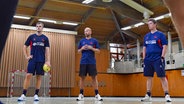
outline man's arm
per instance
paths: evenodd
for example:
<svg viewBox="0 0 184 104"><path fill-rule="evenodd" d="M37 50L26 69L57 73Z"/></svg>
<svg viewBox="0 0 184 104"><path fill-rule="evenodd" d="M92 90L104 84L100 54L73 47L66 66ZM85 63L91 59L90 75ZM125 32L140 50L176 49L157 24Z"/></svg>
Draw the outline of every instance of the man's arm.
<svg viewBox="0 0 184 104"><path fill-rule="evenodd" d="M32 55L29 55L27 51L27 47L29 46L24 45L23 48L23 53L26 59L28 60L32 58Z"/></svg>
<svg viewBox="0 0 184 104"><path fill-rule="evenodd" d="M100 50L97 48L93 48L92 46L88 45L87 48L97 53L100 53Z"/></svg>
<svg viewBox="0 0 184 104"><path fill-rule="evenodd" d="M163 48L161 57L163 57L164 59L167 49L167 45L163 45Z"/></svg>
<svg viewBox="0 0 184 104"><path fill-rule="evenodd" d="M147 47L143 46L143 60L145 58L146 52L146 48Z"/></svg>
<svg viewBox="0 0 184 104"><path fill-rule="evenodd" d="M45 57L46 59L45 60L45 64L49 65L50 66L51 66L50 61L50 47L46 47Z"/></svg>

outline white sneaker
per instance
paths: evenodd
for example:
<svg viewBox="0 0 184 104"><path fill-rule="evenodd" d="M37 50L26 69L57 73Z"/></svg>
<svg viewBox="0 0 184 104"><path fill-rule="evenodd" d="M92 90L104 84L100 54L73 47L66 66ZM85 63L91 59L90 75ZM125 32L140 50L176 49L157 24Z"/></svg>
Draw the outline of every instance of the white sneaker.
<svg viewBox="0 0 184 104"><path fill-rule="evenodd" d="M25 101L26 99L26 97L23 93L18 99L17 101Z"/></svg>
<svg viewBox="0 0 184 104"><path fill-rule="evenodd" d="M34 101L39 101L39 99L38 95L34 95Z"/></svg>
<svg viewBox="0 0 184 104"><path fill-rule="evenodd" d="M172 101L170 97L170 95L166 95L165 98L166 102L171 102Z"/></svg>
<svg viewBox="0 0 184 104"><path fill-rule="evenodd" d="M99 101L103 101L103 100L99 94L98 93L95 97L95 100Z"/></svg>
<svg viewBox="0 0 184 104"><path fill-rule="evenodd" d="M144 98L141 99L142 102L150 102L152 100L151 97L146 94Z"/></svg>
<svg viewBox="0 0 184 104"><path fill-rule="evenodd" d="M78 98L75 100L79 101L83 101L84 99L84 98L83 94L79 94Z"/></svg>

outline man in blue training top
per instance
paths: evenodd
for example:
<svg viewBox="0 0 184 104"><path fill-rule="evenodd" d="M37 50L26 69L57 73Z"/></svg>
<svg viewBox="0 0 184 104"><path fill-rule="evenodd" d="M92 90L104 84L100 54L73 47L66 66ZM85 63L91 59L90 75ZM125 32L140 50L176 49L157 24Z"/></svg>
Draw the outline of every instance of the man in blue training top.
<svg viewBox="0 0 184 104"><path fill-rule="evenodd" d="M28 61L27 73L24 81L23 88L23 92L21 96L21 97L18 98L18 101L22 101L26 100L26 96L27 90L30 85L30 81L32 77L32 76L36 74L36 88L34 97L34 101L39 101L38 94L41 84L41 76L44 75L43 65L46 64L49 66L50 66L50 48L49 39L43 34L42 33L44 25L42 22L38 22L36 25L36 29L37 31L36 33L29 36L26 41L23 48L24 55L25 57ZM30 47L30 55L27 49L29 45Z"/></svg>
<svg viewBox="0 0 184 104"><path fill-rule="evenodd" d="M75 100L79 101L84 100L83 90L84 88L84 81L88 73L90 77L91 75L92 81L92 83L95 90L95 95L96 93L95 98L96 100L101 101L103 100L100 96L98 92L98 87L97 74L96 63L95 56L95 52L100 52L99 48L99 44L97 40L96 39L91 37L92 32L91 28L87 27L84 30L85 38L81 39L78 46L78 52L82 54L80 62L80 70L79 74L80 78L80 93L77 99Z"/></svg>
<svg viewBox="0 0 184 104"><path fill-rule="evenodd" d="M153 75L154 77L154 72L156 72L158 77L160 78L164 92L165 92L165 98L166 102L171 102L171 100L170 96L168 92L168 82L166 78L165 71L165 62L164 58L166 53L167 45L168 43L164 34L156 29L156 21L154 19L150 19L148 20L148 24L149 30L152 32L147 33L144 37L143 55L144 63L144 76L147 77L147 92L145 96L141 101L151 101L151 97L152 83Z"/></svg>

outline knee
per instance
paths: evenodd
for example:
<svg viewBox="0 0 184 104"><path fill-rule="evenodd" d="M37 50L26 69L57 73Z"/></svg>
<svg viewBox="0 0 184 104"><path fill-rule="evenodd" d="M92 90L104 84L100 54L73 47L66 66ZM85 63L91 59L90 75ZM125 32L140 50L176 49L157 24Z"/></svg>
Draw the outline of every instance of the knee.
<svg viewBox="0 0 184 104"><path fill-rule="evenodd" d="M164 78L160 78L162 82L166 82L167 81L166 77L162 77Z"/></svg>
<svg viewBox="0 0 184 104"><path fill-rule="evenodd" d="M26 79L29 80L32 78L32 74L26 74Z"/></svg>
<svg viewBox="0 0 184 104"><path fill-rule="evenodd" d="M92 80L95 81L97 80L97 77L96 76L92 76Z"/></svg>

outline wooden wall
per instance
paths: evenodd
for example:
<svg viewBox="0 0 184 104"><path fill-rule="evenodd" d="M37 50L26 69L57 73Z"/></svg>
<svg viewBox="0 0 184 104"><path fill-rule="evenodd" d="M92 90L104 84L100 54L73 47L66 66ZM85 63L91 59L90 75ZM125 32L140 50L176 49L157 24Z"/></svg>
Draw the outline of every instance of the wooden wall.
<svg viewBox="0 0 184 104"><path fill-rule="evenodd" d="M70 46L64 42L70 41L74 42L74 36L70 39L66 37L61 38L59 34L55 36L52 35L52 33L48 33L49 38L51 38L51 57L53 68L51 73L52 75L51 92L51 96L78 96L79 92L79 78L78 74L79 70L79 65L81 54L78 54L76 50L72 51L67 47L73 47L75 50L75 44ZM132 74L110 74L106 73L109 63L109 51L102 49L100 54L96 54L97 64L98 75L99 87L99 91L102 96L144 96L146 91L146 79L142 73ZM25 60L22 55L22 45L24 41L27 36L21 35L23 34L18 34L13 30L11 30L10 34L15 34L8 38L10 39L7 44L8 48L4 50L3 57L0 64L0 92L0 96L6 96L7 84L7 77L8 72L14 69L25 69L26 65ZM167 70L167 76L169 84L169 88L171 96L184 97L184 89L183 91L184 85L184 78L181 74L181 70ZM154 81L152 93L153 96L163 96L164 94L161 85L160 80L156 77L154 77ZM85 96L94 96L94 90L91 83L91 78L87 77L85 84L84 92ZM66 52L60 51L63 50L55 47L64 47L65 45ZM19 40L13 43L11 43L15 40ZM70 76L66 78L67 73ZM60 60L64 58L66 60ZM73 84L67 84L68 82ZM26 32L26 34L30 32ZM69 56L69 52L71 52L70 54ZM18 56L17 54L18 51Z"/></svg>
<svg viewBox="0 0 184 104"><path fill-rule="evenodd" d="M100 54L96 54L97 63L98 75L99 87L99 91L102 96L144 96L146 91L146 79L143 75L143 73L129 74L110 74L106 73L108 66L109 54L108 50L101 50L101 52ZM184 92L183 87L184 89L184 82L183 84L184 78L182 75L181 77L181 70L167 70L166 72L169 84L169 88L171 96L179 97L183 97L184 96ZM70 89L52 89L52 91L51 95L54 96L78 96L79 92L79 79L78 72L79 68L80 54L79 55L76 51L76 70L75 77L76 75L75 83L75 87L74 87ZM153 80L153 84L152 95L155 96L163 96L164 94L160 81L160 79L156 77L156 73L155 76ZM85 96L94 96L94 90L91 84L91 78L89 77L87 77L84 92ZM57 93L55 92L56 90L57 92Z"/></svg>
<svg viewBox="0 0 184 104"><path fill-rule="evenodd" d="M51 76L52 74L51 80L52 78L51 86L54 88L74 87L75 71L75 36L70 34L66 34L51 32L44 32L44 34L49 37L50 42L51 58ZM31 30L15 29L11 29L8 37L6 43L5 47L3 51L2 57L0 60L0 85L1 89L0 90L3 88L7 88L8 84L8 73L9 73L15 70L27 70L27 63L28 63L23 54L23 46L28 36L35 33L35 31Z"/></svg>

